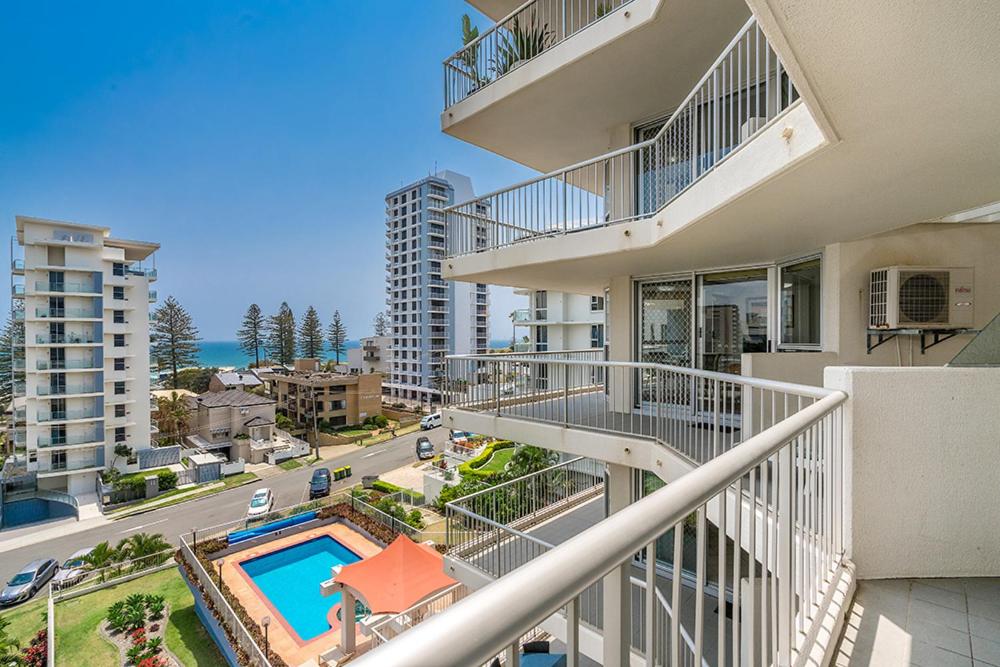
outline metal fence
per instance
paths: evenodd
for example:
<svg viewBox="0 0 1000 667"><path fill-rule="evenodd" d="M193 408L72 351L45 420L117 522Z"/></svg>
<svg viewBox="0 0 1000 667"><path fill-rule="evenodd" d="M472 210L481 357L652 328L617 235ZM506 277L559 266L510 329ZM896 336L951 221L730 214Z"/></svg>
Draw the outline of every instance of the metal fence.
<svg viewBox="0 0 1000 667"><path fill-rule="evenodd" d="M576 428L654 440L695 463L704 463L828 394L823 389L669 365L647 363L553 359L526 355L468 355L449 357L446 403L450 409L475 411L524 420L545 422Z"/></svg>
<svg viewBox="0 0 1000 667"><path fill-rule="evenodd" d="M529 0L450 56L444 60L444 104L446 109L485 87L581 30L626 4L632 0Z"/></svg>
<svg viewBox="0 0 1000 667"><path fill-rule="evenodd" d="M613 617L603 618L605 642L619 636L625 656L638 631L648 664L795 664L803 659L807 640L824 621L822 601L843 562L848 501L845 481L842 412L845 394L832 391L670 483L521 566L422 624L419 633L407 633L359 658L358 665L476 664L485 660L521 635L569 604L568 652L579 654L576 617L580 594L612 574L616 580L640 553L644 563L656 564L663 549L673 551L673 562L683 562L685 539L678 537L689 528L694 531L696 596L682 595L680 576L663 585L654 566L645 568L646 591L658 590L669 613L657 612L660 596L624 595ZM732 600L725 598L726 585L716 587L714 601L704 591L711 571L733 591ZM458 642L447 642L459 625L478 629ZM708 546L711 533L723 537L710 557ZM694 647L683 639L682 620ZM629 577L618 580L625 586L632 585ZM681 658L685 646L693 656Z"/></svg>
<svg viewBox="0 0 1000 667"><path fill-rule="evenodd" d="M80 569L78 577L57 583L50 582L49 595L57 601L76 597L139 577L167 567L174 567L173 558L176 550L171 547L155 553L110 563L102 568L92 568L88 565Z"/></svg>
<svg viewBox="0 0 1000 667"><path fill-rule="evenodd" d="M448 208L448 256L462 255L533 239L639 219L654 214L712 169L798 99L798 94L782 64L754 18L750 19L653 138Z"/></svg>

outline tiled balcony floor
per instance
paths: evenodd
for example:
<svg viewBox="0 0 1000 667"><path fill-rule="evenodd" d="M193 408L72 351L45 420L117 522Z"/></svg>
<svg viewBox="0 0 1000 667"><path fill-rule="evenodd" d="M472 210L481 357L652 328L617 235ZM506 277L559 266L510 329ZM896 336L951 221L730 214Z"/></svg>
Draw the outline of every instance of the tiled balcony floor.
<svg viewBox="0 0 1000 667"><path fill-rule="evenodd" d="M967 579L922 579L870 580L860 582L853 604L848 613L834 663L839 666L875 665L889 667L913 665L924 667L1000 667L1000 578L971 578Z"/></svg>

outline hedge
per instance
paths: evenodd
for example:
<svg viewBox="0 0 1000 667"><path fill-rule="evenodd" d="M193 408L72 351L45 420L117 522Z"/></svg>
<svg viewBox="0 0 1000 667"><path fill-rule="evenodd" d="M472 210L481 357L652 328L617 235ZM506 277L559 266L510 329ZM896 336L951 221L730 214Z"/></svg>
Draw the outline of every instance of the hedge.
<svg viewBox="0 0 1000 667"><path fill-rule="evenodd" d="M159 469L136 473L119 478L113 484L114 490L120 490L129 489L132 493L141 494L145 492L145 478L151 474L155 474L158 479L158 487L161 492L176 488L178 480L178 474L168 469L163 468Z"/></svg>
<svg viewBox="0 0 1000 667"><path fill-rule="evenodd" d="M483 479L492 477L499 473L488 471L483 471L479 470L492 456L495 451L513 447L517 444L508 440L500 440L489 445L484 449L482 453L459 466L459 474L464 477L467 476Z"/></svg>
<svg viewBox="0 0 1000 667"><path fill-rule="evenodd" d="M404 492L411 496L415 503L419 505L424 504L424 495L421 493L408 488L401 487L386 481L380 480L375 480L370 487L375 490L387 494L391 494L399 492Z"/></svg>

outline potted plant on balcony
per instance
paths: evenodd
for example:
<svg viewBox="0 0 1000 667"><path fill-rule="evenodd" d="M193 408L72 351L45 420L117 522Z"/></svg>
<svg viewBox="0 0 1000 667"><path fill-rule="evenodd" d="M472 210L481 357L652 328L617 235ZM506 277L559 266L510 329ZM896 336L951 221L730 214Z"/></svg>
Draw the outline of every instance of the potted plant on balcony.
<svg viewBox="0 0 1000 667"><path fill-rule="evenodd" d="M516 16L507 28L503 29L499 28L500 42L497 55L492 64L492 69L497 79L526 61L535 57L551 44L553 34L546 23L538 24L536 15L533 10L527 22L522 24L520 15Z"/></svg>

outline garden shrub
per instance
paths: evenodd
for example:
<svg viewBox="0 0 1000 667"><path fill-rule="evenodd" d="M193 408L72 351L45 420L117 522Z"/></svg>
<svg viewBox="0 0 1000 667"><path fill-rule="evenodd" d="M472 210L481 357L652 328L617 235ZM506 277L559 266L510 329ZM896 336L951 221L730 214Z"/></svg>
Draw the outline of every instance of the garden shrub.
<svg viewBox="0 0 1000 667"><path fill-rule="evenodd" d="M514 447L516 443L508 440L501 440L493 443L484 448L482 453L459 466L459 471L460 475L485 479L492 477L498 474L498 472L478 470L489 461L495 451Z"/></svg>
<svg viewBox="0 0 1000 667"><path fill-rule="evenodd" d="M158 482L160 491L164 491L171 490L177 487L178 477L177 473L170 470L162 470L157 473Z"/></svg>
<svg viewBox="0 0 1000 667"><path fill-rule="evenodd" d="M422 493L381 480L376 480L371 485L374 490L387 494L391 494L399 492L404 492L410 495L413 500L414 504L420 505L424 504L424 496Z"/></svg>

